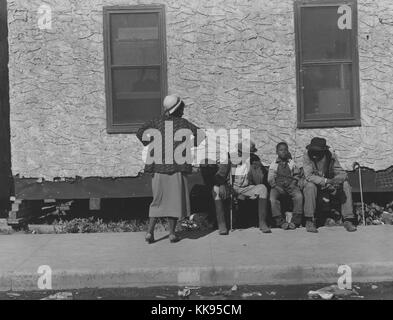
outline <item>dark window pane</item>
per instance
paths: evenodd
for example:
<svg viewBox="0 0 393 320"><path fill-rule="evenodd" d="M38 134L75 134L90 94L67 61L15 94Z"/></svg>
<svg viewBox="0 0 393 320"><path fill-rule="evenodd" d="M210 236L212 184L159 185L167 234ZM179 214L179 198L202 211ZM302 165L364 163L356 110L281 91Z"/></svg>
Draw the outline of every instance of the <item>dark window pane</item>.
<svg viewBox="0 0 393 320"><path fill-rule="evenodd" d="M159 40L158 13L138 13L134 14L111 14L111 31L112 63L116 65L145 65L160 64L160 45Z"/></svg>
<svg viewBox="0 0 393 320"><path fill-rule="evenodd" d="M352 69L350 64L336 64L334 65L316 65L303 67L303 80L304 88L303 90L305 119L311 120L314 119L326 119L343 118L351 116L351 110L352 100L351 96L352 88L351 75Z"/></svg>
<svg viewBox="0 0 393 320"><path fill-rule="evenodd" d="M351 59L351 29L340 30L337 23L340 16L337 12L339 6L333 6L331 7L303 7L301 10L301 46L303 61L307 61L329 59Z"/></svg>
<svg viewBox="0 0 393 320"><path fill-rule="evenodd" d="M114 101L113 120L114 124L128 124L138 122L144 122L153 118L159 115L161 110L160 105L161 99L134 99L130 100L124 99Z"/></svg>
<svg viewBox="0 0 393 320"><path fill-rule="evenodd" d="M131 123L137 121L145 121L159 115L161 110L160 74L160 68L138 68L136 69L116 69L112 71L113 91L113 116L115 124L120 124Z"/></svg>

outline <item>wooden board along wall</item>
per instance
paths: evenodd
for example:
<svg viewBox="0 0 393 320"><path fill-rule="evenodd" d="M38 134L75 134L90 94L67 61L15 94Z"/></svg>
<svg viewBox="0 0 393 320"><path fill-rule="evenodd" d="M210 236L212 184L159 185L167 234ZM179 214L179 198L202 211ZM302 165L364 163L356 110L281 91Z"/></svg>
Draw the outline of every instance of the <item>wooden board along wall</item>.
<svg viewBox="0 0 393 320"><path fill-rule="evenodd" d="M151 184L151 174L143 174L137 177L104 178L96 177L63 181L43 181L41 182L36 179L15 177L14 181L15 187L15 198L26 200L61 199L80 199L103 198L127 198L152 197ZM375 178L376 174L374 171L363 169L363 192L393 192L393 186L384 188L379 188L376 183ZM348 173L353 192L356 193L360 191L359 186L358 171L353 171ZM204 185L202 177L199 173L194 173L189 176L189 191L194 185Z"/></svg>
<svg viewBox="0 0 393 320"><path fill-rule="evenodd" d="M152 197L151 182L152 175L148 174L144 174L137 177L103 178L95 177L65 181L46 181L38 182L37 179L21 178L15 177L14 181L15 185L15 198L25 200L61 199L80 199L103 198L127 198L148 197ZM196 184L203 184L202 177L198 174L189 175L189 184L190 190Z"/></svg>

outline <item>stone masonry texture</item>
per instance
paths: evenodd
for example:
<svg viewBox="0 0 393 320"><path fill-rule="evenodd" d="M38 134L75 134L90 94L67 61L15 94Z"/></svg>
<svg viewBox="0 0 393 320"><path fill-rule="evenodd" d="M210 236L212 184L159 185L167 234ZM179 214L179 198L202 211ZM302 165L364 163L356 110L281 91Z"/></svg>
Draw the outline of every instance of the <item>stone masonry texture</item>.
<svg viewBox="0 0 393 320"><path fill-rule="evenodd" d="M188 106L184 115L203 128L250 128L265 165L275 159L275 144L283 140L288 141L293 155L299 163L305 146L313 136L324 136L335 150L345 168L350 169L354 161L375 169L384 169L392 165L393 153L392 133L393 129L393 2L388 0L358 0L358 32L360 72L361 127L319 129L297 129L297 114L294 17L292 0L158 0L153 3L165 3L168 79L169 93L180 93ZM96 176L108 177L135 176L142 170L141 147L134 134L108 134L106 130L106 116L103 35L103 6L116 5L151 4L149 0L83 0L53 0L44 2L37 0L8 0L8 7L12 169L14 175L51 179L55 177ZM37 10L41 4L49 4L52 9L52 30L39 30L37 23L38 17Z"/></svg>

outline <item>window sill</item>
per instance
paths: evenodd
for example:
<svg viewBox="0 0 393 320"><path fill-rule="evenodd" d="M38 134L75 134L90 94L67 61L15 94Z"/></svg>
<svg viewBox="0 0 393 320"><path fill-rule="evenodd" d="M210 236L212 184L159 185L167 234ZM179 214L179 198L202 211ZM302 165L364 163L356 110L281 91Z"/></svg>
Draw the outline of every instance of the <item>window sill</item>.
<svg viewBox="0 0 393 320"><path fill-rule="evenodd" d="M301 129L314 128L327 128L346 127L357 127L361 126L361 121L359 120L335 120L325 121L327 120L318 121L312 120L314 121L304 121L298 122L297 127L297 128Z"/></svg>
<svg viewBox="0 0 393 320"><path fill-rule="evenodd" d="M110 134L136 134L138 130L142 125L144 123L134 123L136 124L120 125L116 125L108 126L107 129L107 133Z"/></svg>

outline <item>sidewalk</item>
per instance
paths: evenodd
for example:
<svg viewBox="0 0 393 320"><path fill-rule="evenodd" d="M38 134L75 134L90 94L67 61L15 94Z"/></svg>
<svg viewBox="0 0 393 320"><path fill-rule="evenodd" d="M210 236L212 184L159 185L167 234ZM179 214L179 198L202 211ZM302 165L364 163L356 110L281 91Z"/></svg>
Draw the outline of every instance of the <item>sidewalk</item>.
<svg viewBox="0 0 393 320"><path fill-rule="evenodd" d="M348 233L342 227L320 228L318 234L307 233L304 228L293 231L286 231L274 229L272 234L261 234L258 229L236 230L228 236L219 236L216 231L201 237L195 232L188 233L189 237L176 244L170 244L167 238L150 245L144 243L144 233L65 234L27 235L0 235L0 290L37 290L38 270L39 265L49 265L52 270L52 289L70 289L102 287L137 287L171 285L187 285L206 286L244 284L285 284L336 283L339 276L337 269L339 265L346 264L352 268L353 282L386 281L393 280L393 226L369 226L360 228L356 233ZM156 239L165 236L165 234L157 234Z"/></svg>

